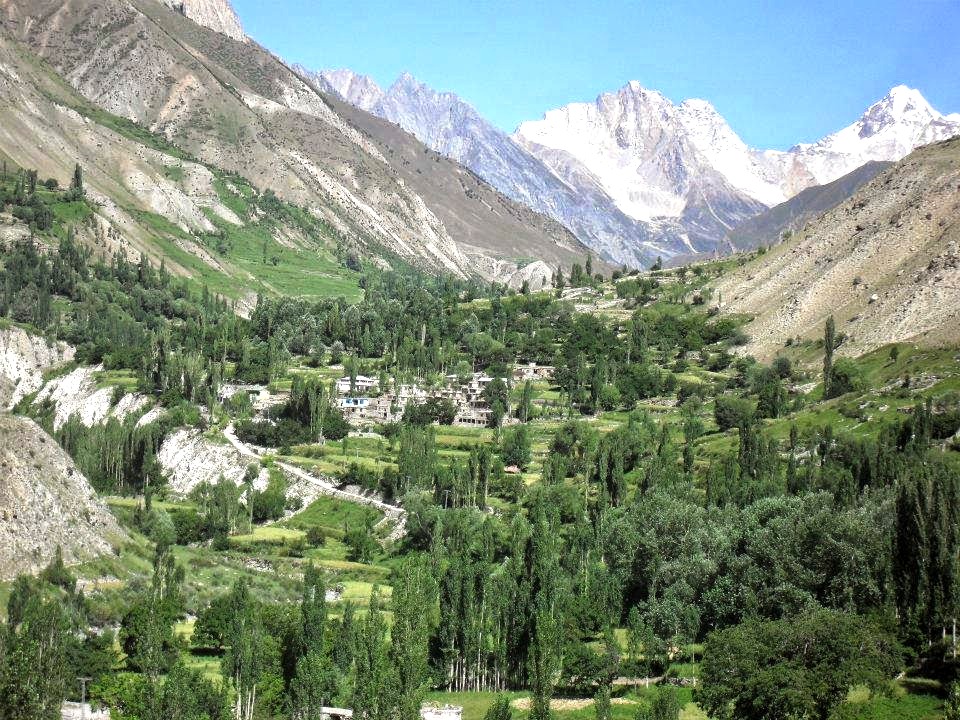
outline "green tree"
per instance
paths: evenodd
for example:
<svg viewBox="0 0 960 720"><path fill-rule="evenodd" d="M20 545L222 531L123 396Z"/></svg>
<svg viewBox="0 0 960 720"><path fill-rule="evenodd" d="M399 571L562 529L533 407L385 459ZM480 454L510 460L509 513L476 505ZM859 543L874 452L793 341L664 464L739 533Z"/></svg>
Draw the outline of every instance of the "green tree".
<svg viewBox="0 0 960 720"><path fill-rule="evenodd" d="M327 620L326 593L322 572L310 562L305 569L301 605L302 642L304 654L311 653L322 655L325 649L325 639Z"/></svg>
<svg viewBox="0 0 960 720"><path fill-rule="evenodd" d="M758 397L758 402L756 412L757 416L763 418L778 418L786 410L786 393L780 376L774 368L764 368L757 373L754 379L754 391Z"/></svg>
<svg viewBox="0 0 960 720"><path fill-rule="evenodd" d="M681 709L675 688L665 686L657 689L651 703L649 716L650 720L677 720Z"/></svg>
<svg viewBox="0 0 960 720"><path fill-rule="evenodd" d="M505 382L502 378L496 377L484 387L482 395L484 399L491 411L489 426L495 428L499 428L508 411L509 395L509 391Z"/></svg>
<svg viewBox="0 0 960 720"><path fill-rule="evenodd" d="M234 716L238 720L252 720L257 702L257 687L266 670L266 638L258 604L252 597L244 580L237 580L229 595L230 620L227 630L225 642L229 649L221 661L223 676L228 678L236 695Z"/></svg>
<svg viewBox="0 0 960 720"><path fill-rule="evenodd" d="M840 358L832 364L829 383L829 397L838 397L847 393L860 390L863 386L863 379L861 370L854 360L847 358Z"/></svg>
<svg viewBox="0 0 960 720"><path fill-rule="evenodd" d="M861 684L881 692L901 667L901 650L892 636L863 617L831 610L817 610L783 620L750 620L738 626L715 632L708 637L702 664L702 684L696 695L697 700L710 716L719 720L758 720L771 718L827 720L853 687Z"/></svg>
<svg viewBox="0 0 960 720"><path fill-rule="evenodd" d="M430 625L431 611L435 603L436 587L425 559L413 558L405 561L400 570L391 599L394 620L391 630L390 660L392 664L395 683L393 692L397 705L395 718L399 720L419 720L428 674L428 646L431 629Z"/></svg>
<svg viewBox="0 0 960 720"><path fill-rule="evenodd" d="M372 528L361 526L349 530L345 535L343 541L348 549L347 558L354 562L365 563L369 563L379 549L379 545L372 534Z"/></svg>
<svg viewBox="0 0 960 720"><path fill-rule="evenodd" d="M719 396L715 398L714 413L714 418L721 431L725 431L741 425L752 415L754 410L752 404L747 400L730 396Z"/></svg>
<svg viewBox="0 0 960 720"><path fill-rule="evenodd" d="M70 627L59 600L45 597L43 590L31 582L19 582L8 603L8 623L0 651L0 715L23 720L54 720L60 717L60 706L66 695L68 665L67 654Z"/></svg>
<svg viewBox="0 0 960 720"><path fill-rule="evenodd" d="M502 443L501 456L504 464L508 466L513 465L524 471L528 468L531 460L531 451L532 443L527 425L522 424L504 433Z"/></svg>
<svg viewBox="0 0 960 720"><path fill-rule="evenodd" d="M833 357L836 344L835 329L835 322L832 315L825 321L824 334L824 349L825 353L824 357L823 370L824 398L830 398L835 396L832 393L831 383L833 362Z"/></svg>
<svg viewBox="0 0 960 720"><path fill-rule="evenodd" d="M338 702L342 692L342 678L336 667L330 658L315 651L309 651L297 661L295 675L290 684L290 697L291 717L295 720L311 720L321 717L323 707L331 706Z"/></svg>
<svg viewBox="0 0 960 720"><path fill-rule="evenodd" d="M181 643L173 631L174 622L184 614L184 603L182 589L184 574L182 567L177 566L170 549L161 547L156 550L151 585L135 601L121 621L119 636L129 666L155 679L168 670L178 657Z"/></svg>
<svg viewBox="0 0 960 720"><path fill-rule="evenodd" d="M530 716L532 720L551 720L550 703L553 695L555 678L559 669L561 636L562 636L560 597L560 572L556 534L550 526L544 508L539 505L531 511L536 513L534 527L530 542L531 584L531 607L532 617L529 653L529 672L532 701Z"/></svg>
<svg viewBox="0 0 960 720"><path fill-rule="evenodd" d="M394 677L386 646L386 626L380 607L379 588L375 587L371 594L368 614L360 621L356 638L354 681L354 687L352 695L352 705L354 716L361 720L390 720L396 703Z"/></svg>
<svg viewBox="0 0 960 720"><path fill-rule="evenodd" d="M516 417L523 423L527 422L532 418L533 404L533 386L530 380L525 381L521 391L521 397L515 412Z"/></svg>
<svg viewBox="0 0 960 720"><path fill-rule="evenodd" d="M73 199L78 200L82 198L85 193L84 186L83 171L81 165L76 163L70 186L70 195Z"/></svg>

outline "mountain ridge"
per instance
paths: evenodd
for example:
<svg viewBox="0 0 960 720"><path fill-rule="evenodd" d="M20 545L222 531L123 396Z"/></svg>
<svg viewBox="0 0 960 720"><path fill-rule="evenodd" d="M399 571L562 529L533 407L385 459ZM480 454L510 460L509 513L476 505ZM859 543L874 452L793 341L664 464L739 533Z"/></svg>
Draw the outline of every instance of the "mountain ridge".
<svg viewBox="0 0 960 720"><path fill-rule="evenodd" d="M379 261L387 252L426 270L491 279L480 272L491 264L473 256L490 254L502 267L519 254L502 245L503 236L516 236L525 256L536 256L530 249L545 248L548 255L567 266L588 252L564 227L519 205L515 207L479 180L467 178L465 170L445 159L434 160L437 181L414 192L419 177L413 164L396 158L333 109L325 97L251 39L239 41L155 0L71 0L66 3L18 0L5 3L0 12L9 49L8 125L24 131L5 138L0 149L21 164L64 179L70 173L32 146L36 134L26 129L42 124L65 161L88 165L90 188L112 223L141 250L157 256L154 228L141 232L136 214L146 210L164 215L189 235L216 233L208 214L211 207L224 223L238 220L225 212L209 168L249 178L260 190L272 190L284 200L304 208L330 229L331 241L364 248ZM174 241L214 271L224 262L189 237L174 237ZM115 126L120 120L99 117L102 110L125 120L127 139L89 136L102 119ZM156 152L154 139L140 140L143 130L157 134L174 147ZM26 52L34 53L50 67L25 69ZM188 171L184 180L169 179L172 163ZM57 109L84 109L82 118ZM36 91L23 82L25 76L44 89ZM287 239L277 234L278 254ZM314 252L307 241L297 252ZM41 118L29 109L42 107ZM199 186L192 178L207 176Z"/></svg>
<svg viewBox="0 0 960 720"><path fill-rule="evenodd" d="M755 149L744 143L709 101L694 98L677 103L633 80L614 93L602 93L592 102L573 103L546 112L541 120L523 122L511 136L498 129L454 93L435 91L404 72L386 91L370 78L345 69L314 72L298 67L300 75L312 77L330 93L400 125L436 150L464 163L507 195L563 222L586 244L615 261L642 265L657 255L670 256L723 249L723 239L734 227L812 186L831 182L870 161L896 161L915 147L960 132L955 116L936 113L917 91L898 85L851 125L814 143L796 145L788 151ZM585 151L583 147L601 130L607 135L602 153ZM864 128L863 148L844 141L851 128ZM551 133L562 123L573 123L559 139Z"/></svg>

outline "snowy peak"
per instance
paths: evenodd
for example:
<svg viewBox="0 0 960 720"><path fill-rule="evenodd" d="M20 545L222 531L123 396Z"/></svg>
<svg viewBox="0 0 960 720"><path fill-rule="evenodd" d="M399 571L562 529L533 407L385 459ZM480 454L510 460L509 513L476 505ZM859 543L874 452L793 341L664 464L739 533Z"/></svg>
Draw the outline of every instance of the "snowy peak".
<svg viewBox="0 0 960 720"><path fill-rule="evenodd" d="M932 107L918 90L899 84L883 98L869 107L857 121L811 145L800 145L790 150L803 161L819 184L827 183L870 161L898 161L919 146L946 139L960 133L960 119L955 115L944 116Z"/></svg>
<svg viewBox="0 0 960 720"><path fill-rule="evenodd" d="M934 110L919 91L903 85L897 85L885 97L870 107L864 114L862 121L865 126L871 125L878 128L897 123L928 123L943 116Z"/></svg>
<svg viewBox="0 0 960 720"><path fill-rule="evenodd" d="M295 71L312 79L323 89L331 92L346 102L365 110L370 111L380 100L385 93L371 77L345 69L326 70L318 72L312 72L300 66L296 66Z"/></svg>
<svg viewBox="0 0 960 720"><path fill-rule="evenodd" d="M418 80L411 74L405 71L397 78L391 86L389 92L398 93L404 93L418 95L427 95L434 96L440 94Z"/></svg>
<svg viewBox="0 0 960 720"><path fill-rule="evenodd" d="M708 102L692 99L677 106L660 92L644 88L638 81L631 81L614 93L601 94L594 103L574 103L546 113L541 120L521 124L514 137L549 165L556 160L556 152L544 152L543 147L571 155L588 169L627 216L644 221L665 217L675 218L684 215L692 197L744 194L765 203L784 200L777 187L771 188L754 169L749 149ZM564 168L554 166L555 172L562 173Z"/></svg>

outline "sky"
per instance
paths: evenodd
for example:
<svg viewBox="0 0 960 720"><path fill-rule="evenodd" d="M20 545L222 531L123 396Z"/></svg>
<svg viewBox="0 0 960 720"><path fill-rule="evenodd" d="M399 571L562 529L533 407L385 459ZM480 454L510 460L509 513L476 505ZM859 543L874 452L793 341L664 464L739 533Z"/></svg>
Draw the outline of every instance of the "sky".
<svg viewBox="0 0 960 720"><path fill-rule="evenodd" d="M384 88L405 70L437 90L456 92L499 128L511 133L521 121L541 118L545 111L573 102L589 101L634 79L678 102L695 96L710 101L747 143L755 147L785 149L796 143L813 141L853 122L870 105L899 83L918 88L935 108L944 113L960 112L960 0L802 0L723 2L677 0L646 2L623 0L532 2L432 2L428 0L377 0L346 2L311 0L232 0L248 35L289 62L315 69L346 68L371 76Z"/></svg>

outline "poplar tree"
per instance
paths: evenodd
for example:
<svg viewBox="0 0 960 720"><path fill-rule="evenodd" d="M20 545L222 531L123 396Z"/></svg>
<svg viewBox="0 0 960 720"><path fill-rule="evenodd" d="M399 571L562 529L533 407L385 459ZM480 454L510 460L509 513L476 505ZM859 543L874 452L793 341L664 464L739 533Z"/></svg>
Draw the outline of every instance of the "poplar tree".
<svg viewBox="0 0 960 720"><path fill-rule="evenodd" d="M84 196L85 192L84 188L83 171L80 164L76 164L70 186L70 195L75 200L79 200Z"/></svg>
<svg viewBox="0 0 960 720"><path fill-rule="evenodd" d="M222 662L222 671L232 684L236 695L234 714L235 720L251 720L254 715L257 697L257 686L265 670L265 636L260 617L258 604L252 597L244 580L238 580L227 599L230 610L230 619L225 636L225 643L230 647Z"/></svg>
<svg viewBox="0 0 960 720"><path fill-rule="evenodd" d="M436 589L426 559L409 559L402 567L391 598L394 620L391 630L390 660L393 666L393 675L395 683L396 720L418 720L425 691L428 672L428 651L431 612L436 600Z"/></svg>
<svg viewBox="0 0 960 720"><path fill-rule="evenodd" d="M53 599L45 598L42 591L32 581L25 579L15 585L8 602L8 625L4 634L0 625L0 716L26 720L52 720L60 717L60 706L66 695L67 681L67 648L70 630L68 622L60 603Z"/></svg>
<svg viewBox="0 0 960 720"><path fill-rule="evenodd" d="M531 511L536 519L530 540L529 559L531 570L530 581L532 612L531 639L529 653L530 688L532 693L531 720L550 720L550 704L553 694L555 677L559 669L559 650L561 637L560 572L556 543L556 535L548 520L542 502L538 500L537 505Z"/></svg>
<svg viewBox="0 0 960 720"><path fill-rule="evenodd" d="M385 644L386 626L380 607L380 592L378 587L374 587L371 594L368 613L359 623L354 657L355 661L355 677L352 704L354 715L359 720L389 720L392 716L395 686L390 663Z"/></svg>
<svg viewBox="0 0 960 720"><path fill-rule="evenodd" d="M835 323L834 318L831 314L826 321L824 332L824 344L825 352L823 368L823 382L824 390L823 395L825 399L832 398L831 383L833 364L833 357L835 346Z"/></svg>

